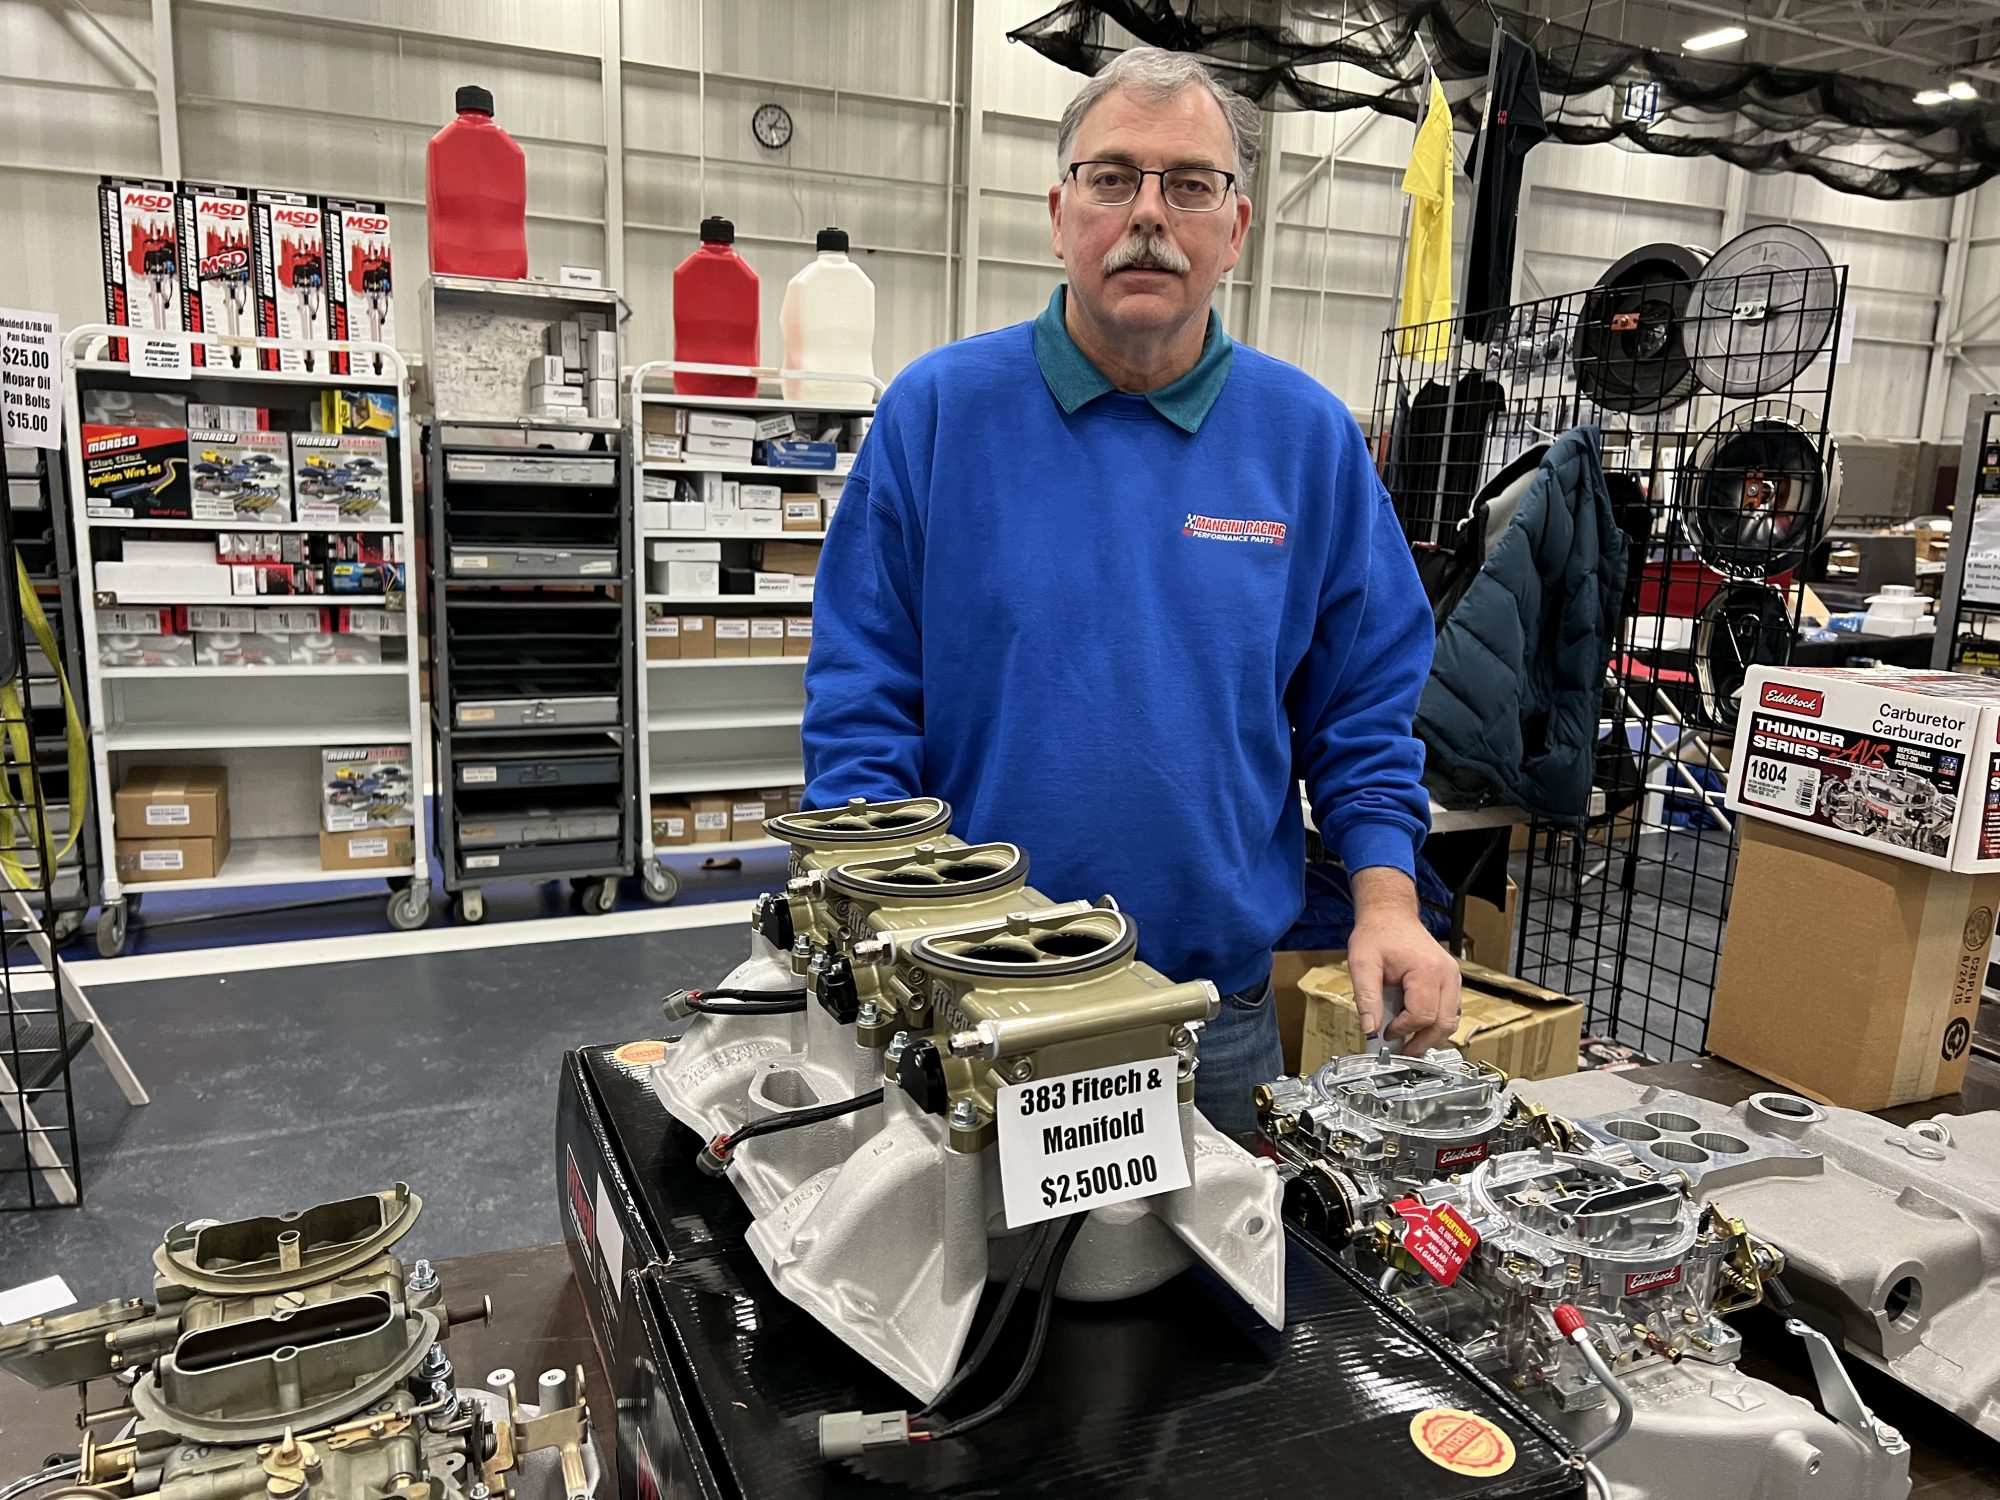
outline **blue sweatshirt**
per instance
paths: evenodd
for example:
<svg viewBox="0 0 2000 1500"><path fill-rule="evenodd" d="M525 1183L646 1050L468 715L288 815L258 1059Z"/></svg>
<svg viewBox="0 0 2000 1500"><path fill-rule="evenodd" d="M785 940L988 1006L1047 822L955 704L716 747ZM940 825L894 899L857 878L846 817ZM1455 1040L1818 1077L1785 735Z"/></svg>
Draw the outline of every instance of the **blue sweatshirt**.
<svg viewBox="0 0 2000 1500"><path fill-rule="evenodd" d="M1406 544L1353 417L1325 388L1294 367L1228 341L1213 317L1201 367L1151 399L1112 390L1062 330L1062 289L1042 319L953 343L914 361L884 395L829 532L819 575L803 728L808 807L927 794L947 800L958 837L1014 842L1029 853L1031 884L1057 902L1111 893L1138 925L1141 957L1177 981L1207 977L1227 994L1257 984L1303 903L1302 778L1323 836L1350 871L1377 865L1409 871L1428 822L1421 747L1410 727L1432 654L1432 620Z"/></svg>

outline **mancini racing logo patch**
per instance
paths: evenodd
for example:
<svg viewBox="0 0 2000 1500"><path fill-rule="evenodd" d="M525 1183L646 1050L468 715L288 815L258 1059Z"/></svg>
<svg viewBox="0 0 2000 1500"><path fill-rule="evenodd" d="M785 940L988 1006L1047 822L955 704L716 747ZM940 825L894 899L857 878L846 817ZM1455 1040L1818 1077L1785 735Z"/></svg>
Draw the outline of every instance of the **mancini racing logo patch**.
<svg viewBox="0 0 2000 1500"><path fill-rule="evenodd" d="M1221 518L1189 513L1183 528L1184 535L1206 539L1231 542L1252 542L1283 547L1287 538L1287 525L1281 522L1234 518Z"/></svg>

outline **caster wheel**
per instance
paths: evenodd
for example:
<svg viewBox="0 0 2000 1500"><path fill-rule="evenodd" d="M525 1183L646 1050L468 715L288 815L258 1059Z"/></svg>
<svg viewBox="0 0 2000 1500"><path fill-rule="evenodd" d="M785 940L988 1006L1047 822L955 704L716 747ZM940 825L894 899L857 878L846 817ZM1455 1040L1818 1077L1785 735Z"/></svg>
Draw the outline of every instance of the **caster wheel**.
<svg viewBox="0 0 2000 1500"><path fill-rule="evenodd" d="M681 883L677 873L656 862L646 867L642 874L642 890L646 899L656 904L666 904L672 902L680 893Z"/></svg>
<svg viewBox="0 0 2000 1500"><path fill-rule="evenodd" d="M419 892L414 886L394 893L387 904L388 920L397 931L411 931L423 927L428 920L430 905L427 892Z"/></svg>
<svg viewBox="0 0 2000 1500"><path fill-rule="evenodd" d="M71 910L58 913L48 930L52 944L58 947L65 945L77 936L84 924L85 912Z"/></svg>
<svg viewBox="0 0 2000 1500"><path fill-rule="evenodd" d="M103 958L117 957L124 949L128 932L129 909L125 902L116 902L101 909L96 929L97 949Z"/></svg>
<svg viewBox="0 0 2000 1500"><path fill-rule="evenodd" d="M605 914L613 910L617 902L618 890L618 876L608 876L590 883L582 893L582 903L585 911L592 914Z"/></svg>
<svg viewBox="0 0 2000 1500"><path fill-rule="evenodd" d="M459 922L469 924L477 924L483 921L485 914L483 895L477 891L463 891L454 898L454 915Z"/></svg>

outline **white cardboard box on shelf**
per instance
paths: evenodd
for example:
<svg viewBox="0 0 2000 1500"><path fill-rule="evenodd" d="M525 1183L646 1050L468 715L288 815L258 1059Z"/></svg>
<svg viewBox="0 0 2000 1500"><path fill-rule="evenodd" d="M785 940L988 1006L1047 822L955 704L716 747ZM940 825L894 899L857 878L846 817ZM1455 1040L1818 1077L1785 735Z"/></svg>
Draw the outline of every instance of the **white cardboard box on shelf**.
<svg viewBox="0 0 2000 1500"><path fill-rule="evenodd" d="M747 465L752 462L752 444L749 438L728 438L691 433L684 440L684 449L690 458L702 458Z"/></svg>
<svg viewBox="0 0 2000 1500"><path fill-rule="evenodd" d="M707 507L702 501L669 501L666 507L668 529L681 530L705 530L708 524Z"/></svg>
<svg viewBox="0 0 2000 1500"><path fill-rule="evenodd" d="M762 484L744 483L739 487L739 503L745 511L757 510L776 511L781 508L783 497L780 487L774 484Z"/></svg>
<svg viewBox="0 0 2000 1500"><path fill-rule="evenodd" d="M757 437L757 418L750 416L731 413L691 410L686 413L686 433L691 438L725 439L748 443ZM691 451L707 451L691 447Z"/></svg>
<svg viewBox="0 0 2000 1500"><path fill-rule="evenodd" d="M2000 681L1957 674L1890 668L1844 669L1752 668L1745 681L1725 805L1734 810L1848 844L1943 869L1972 873L2000 868Z"/></svg>
<svg viewBox="0 0 2000 1500"><path fill-rule="evenodd" d="M676 596L701 597L719 596L720 584L720 564L716 562L689 562L674 561L665 563L665 587L654 591ZM649 569L649 584L653 582L654 573Z"/></svg>
<svg viewBox="0 0 2000 1500"><path fill-rule="evenodd" d="M752 535L782 535L784 528L782 511L774 510L746 510L738 513L739 523L737 528Z"/></svg>
<svg viewBox="0 0 2000 1500"><path fill-rule="evenodd" d="M755 573L753 583L753 597L761 599L791 599L795 592L793 574L761 572Z"/></svg>

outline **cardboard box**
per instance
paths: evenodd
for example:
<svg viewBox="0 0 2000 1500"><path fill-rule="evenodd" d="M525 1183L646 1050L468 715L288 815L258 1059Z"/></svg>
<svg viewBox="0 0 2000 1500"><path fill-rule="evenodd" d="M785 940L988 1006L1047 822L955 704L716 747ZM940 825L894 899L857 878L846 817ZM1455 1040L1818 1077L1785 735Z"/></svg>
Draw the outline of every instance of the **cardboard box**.
<svg viewBox="0 0 2000 1500"><path fill-rule="evenodd" d="M324 198L322 204L327 263L327 301L329 337L339 341L362 341L395 345L395 329L392 289L394 282L388 210L383 202ZM335 373L349 372L350 356L342 351L330 357ZM378 357L364 358L355 373L380 374Z"/></svg>
<svg viewBox="0 0 2000 1500"><path fill-rule="evenodd" d="M665 563L664 589L659 590L671 596L694 597L706 597L719 595L719 564L711 562L676 562Z"/></svg>
<svg viewBox="0 0 2000 1500"><path fill-rule="evenodd" d="M226 768L219 765L156 766L139 765L128 768L114 797L114 828L118 839L209 839L227 831L228 819L228 777Z"/></svg>
<svg viewBox="0 0 2000 1500"><path fill-rule="evenodd" d="M765 541L756 547L756 565L762 572L783 573L807 577L816 576L823 549L816 543L788 541Z"/></svg>
<svg viewBox="0 0 2000 1500"><path fill-rule="evenodd" d="M188 434L185 428L127 426L86 423L82 425L84 499L87 516L123 519L190 519L192 493L188 471Z"/></svg>
<svg viewBox="0 0 2000 1500"><path fill-rule="evenodd" d="M580 373L584 367L584 360L581 325L573 318L551 322L547 329L546 348L549 354L560 358L566 372L573 371Z"/></svg>
<svg viewBox="0 0 2000 1500"><path fill-rule="evenodd" d="M745 617L725 617L716 617L714 624L714 655L718 658L747 658L750 654L750 621Z"/></svg>
<svg viewBox="0 0 2000 1500"><path fill-rule="evenodd" d="M1742 823L1736 878L1709 1022L1708 1049L1811 1098L1866 1111L1955 1093L1962 1085L2000 900L2000 875L1930 870L1891 851L1846 847L1804 829L1754 818Z"/></svg>
<svg viewBox="0 0 2000 1500"><path fill-rule="evenodd" d="M145 608L103 609L96 610L96 626L100 635L167 635L185 627L177 625L177 611L173 605Z"/></svg>
<svg viewBox="0 0 2000 1500"><path fill-rule="evenodd" d="M680 618L680 651L683 660L712 659L716 656L715 644L714 617L706 615L692 615L682 614Z"/></svg>
<svg viewBox="0 0 2000 1500"><path fill-rule="evenodd" d="M1450 1041L1468 1060L1488 1063L1515 1078L1559 1077L1576 1071L1584 1005L1565 996L1462 960L1462 1018ZM1311 1073L1333 1057L1363 1052L1368 1046L1352 996L1352 982L1344 962L1313 969L1300 978L1299 987L1306 999L1299 1058L1301 1073Z"/></svg>
<svg viewBox="0 0 2000 1500"><path fill-rule="evenodd" d="M257 297L257 333L272 338L325 341L328 336L328 301L345 278L329 274L324 231L324 214L318 199L297 193L259 190L252 195L252 245ZM260 350L259 361L266 368L305 373L307 367L303 351L274 352ZM314 367L324 371L326 360L323 354L315 359Z"/></svg>
<svg viewBox="0 0 2000 1500"><path fill-rule="evenodd" d="M770 467L832 471L837 468L837 451L832 443L780 440L773 439L761 444L763 465Z"/></svg>
<svg viewBox="0 0 2000 1500"><path fill-rule="evenodd" d="M1273 953L1272 986L1287 1074L1300 1074L1301 1050L1307 1000L1299 984L1306 974L1320 967L1345 963L1345 950L1298 950Z"/></svg>
<svg viewBox="0 0 2000 1500"><path fill-rule="evenodd" d="M1725 801L1728 807L1757 819L1784 823L1836 842L1939 868L1968 872L2000 871L2000 680L1893 668L1845 669L1754 668L1746 677Z"/></svg>
<svg viewBox="0 0 2000 1500"><path fill-rule="evenodd" d="M690 436L724 439L748 443L757 437L758 420L753 416L734 413L688 410L685 415L684 432Z"/></svg>
<svg viewBox="0 0 2000 1500"><path fill-rule="evenodd" d="M693 844L725 842L729 840L732 805L729 796L718 794L706 794L692 797L689 801L693 816Z"/></svg>
<svg viewBox="0 0 2000 1500"><path fill-rule="evenodd" d="M737 500L740 508L747 511L756 510L780 511L783 500L783 493L777 485L771 484L742 483L737 486Z"/></svg>
<svg viewBox="0 0 2000 1500"><path fill-rule="evenodd" d="M357 832L323 832L319 835L321 868L328 871L339 871L410 866L414 859L414 830L386 828Z"/></svg>
<svg viewBox="0 0 2000 1500"><path fill-rule="evenodd" d="M737 439L689 433L683 440L683 449L690 459L702 459L735 463L747 466L752 463L752 442L747 438Z"/></svg>
<svg viewBox="0 0 2000 1500"><path fill-rule="evenodd" d="M1514 936L1518 924L1519 888L1515 881L1508 877L1502 906L1477 897L1467 899L1463 929L1463 956L1490 969L1509 974L1513 973L1512 953Z"/></svg>
<svg viewBox="0 0 2000 1500"><path fill-rule="evenodd" d="M666 524L668 529L698 531L707 529L708 523L707 506L699 500L689 501L671 501L666 504Z"/></svg>
<svg viewBox="0 0 2000 1500"><path fill-rule="evenodd" d="M687 802L679 799L655 798L651 805L651 837L655 848L689 845L694 841L693 810Z"/></svg>
<svg viewBox="0 0 2000 1500"><path fill-rule="evenodd" d="M758 794L765 808L765 818L781 815L792 810L791 789L786 787L764 788Z"/></svg>
<svg viewBox="0 0 2000 1500"><path fill-rule="evenodd" d="M822 526L821 501L815 496L800 497L787 495L783 501L782 528L787 531L819 531Z"/></svg>
<svg viewBox="0 0 2000 1500"><path fill-rule="evenodd" d="M780 536L784 530L782 512L778 510L745 510L737 513L738 521L737 529L753 536Z"/></svg>
<svg viewBox="0 0 2000 1500"><path fill-rule="evenodd" d="M645 626L645 658L650 661L671 661L682 659L680 616L668 613L659 606L648 605Z"/></svg>
<svg viewBox="0 0 2000 1500"><path fill-rule="evenodd" d="M730 801L731 822L729 838L733 841L753 840L763 837L763 822L766 812L766 804L760 793L736 794Z"/></svg>
<svg viewBox="0 0 2000 1500"><path fill-rule="evenodd" d="M292 478L290 449L287 433L267 431L191 430L188 434L188 468L193 519L247 522L286 522L292 519Z"/></svg>
<svg viewBox="0 0 2000 1500"><path fill-rule="evenodd" d="M291 435L294 508L299 521L353 524L386 524L393 520L385 437L370 434L295 433Z"/></svg>
<svg viewBox="0 0 2000 1500"><path fill-rule="evenodd" d="M619 375L618 343L615 332L594 329L585 336L585 364L587 375L591 381L617 382Z"/></svg>
<svg viewBox="0 0 2000 1500"><path fill-rule="evenodd" d="M812 620L810 616L787 616L785 622L784 656L809 657L812 643Z"/></svg>
<svg viewBox="0 0 2000 1500"><path fill-rule="evenodd" d="M412 826L420 797L413 784L409 745L324 748L321 753L322 830L335 833Z"/></svg>
<svg viewBox="0 0 2000 1500"><path fill-rule="evenodd" d="M760 599L772 599L789 600L793 595L795 582L791 574L760 571L753 575L753 596Z"/></svg>
<svg viewBox="0 0 2000 1500"><path fill-rule="evenodd" d="M114 863L118 879L128 885L165 881L214 878L225 864L230 846L226 819L220 832L214 837L117 838L114 848Z"/></svg>
<svg viewBox="0 0 2000 1500"><path fill-rule="evenodd" d="M780 657L785 654L786 620L780 616L753 617L749 622L750 631L749 652L750 657Z"/></svg>

